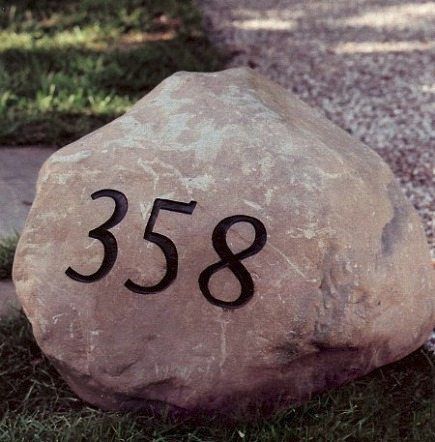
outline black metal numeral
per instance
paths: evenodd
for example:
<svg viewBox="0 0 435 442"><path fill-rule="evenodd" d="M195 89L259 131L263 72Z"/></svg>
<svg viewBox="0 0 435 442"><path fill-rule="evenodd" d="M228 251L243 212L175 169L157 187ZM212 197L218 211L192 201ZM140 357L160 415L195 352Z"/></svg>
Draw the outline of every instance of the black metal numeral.
<svg viewBox="0 0 435 442"><path fill-rule="evenodd" d="M200 289L207 300L214 305L224 308L237 308L247 303L254 294L254 285L251 275L241 262L243 259L258 253L264 246L267 240L267 233L264 224L256 218L244 215L235 215L224 219L217 224L213 232L212 239L213 246L221 260L211 265L201 272L198 280ZM124 284L130 291L141 294L150 294L164 290L176 279L178 271L178 254L176 246L170 238L153 231L160 210L164 210L191 215L196 207L196 200L189 203L158 198L154 202L150 217L147 223L143 238L157 245L162 251L166 260L166 273L158 283L152 286L141 286L128 279ZM98 240L104 245L104 254L102 263L99 269L91 275L82 275L70 267L64 273L73 280L85 283L92 283L106 276L112 269L117 259L118 249L116 238L109 230L121 222L128 211L128 200L122 192L110 189L104 189L91 194L92 199L104 197L112 198L115 203L115 209L110 218L100 226L88 232L90 237ZM241 284L241 292L238 298L233 301L225 301L215 298L211 293L208 286L212 275L223 268L229 268ZM235 224L241 222L250 223L254 227L255 233L254 242L246 249L234 255L227 243L226 236L229 229Z"/></svg>
<svg viewBox="0 0 435 442"><path fill-rule="evenodd" d="M103 261L99 269L94 273L90 275L82 275L70 267L65 272L67 276L74 280L85 283L92 283L104 277L109 273L116 261L118 251L117 242L113 234L108 230L122 221L128 210L128 201L125 195L118 191L110 189L104 189L91 194L93 200L103 197L111 197L115 202L115 208L113 214L105 223L89 232L89 237L96 239L102 242L104 249L104 254Z"/></svg>
<svg viewBox="0 0 435 442"><path fill-rule="evenodd" d="M167 264L166 274L159 283L153 286L144 287L139 285L128 279L125 284L128 289L136 293L143 294L149 294L161 291L168 287L177 277L178 269L178 255L176 247L172 240L160 233L152 232L160 210L165 210L187 214L192 214L196 205L195 200L188 203L158 198L154 202L151 215L145 229L144 239L154 243L161 248L165 256Z"/></svg>
<svg viewBox="0 0 435 442"><path fill-rule="evenodd" d="M206 299L213 304L225 308L237 308L243 305L251 299L254 293L254 284L251 276L240 260L258 253L264 246L267 240L267 234L266 229L263 223L257 219L249 216L241 215L235 215L224 219L218 223L213 232L212 239L213 246L217 253L222 260L208 267L199 275L199 285L202 292ZM233 301L225 301L215 298L211 293L208 286L211 276L216 272L226 267L232 271L239 281L241 285L241 292L239 297ZM239 222L246 222L251 224L255 230L255 238L251 246L237 254L233 254L226 242L226 235L230 227Z"/></svg>

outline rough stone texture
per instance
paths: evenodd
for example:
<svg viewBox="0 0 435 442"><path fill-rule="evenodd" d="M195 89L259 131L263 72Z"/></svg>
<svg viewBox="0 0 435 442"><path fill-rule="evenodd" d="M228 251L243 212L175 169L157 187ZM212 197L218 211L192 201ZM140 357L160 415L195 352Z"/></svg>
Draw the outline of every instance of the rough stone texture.
<svg viewBox="0 0 435 442"><path fill-rule="evenodd" d="M40 171L35 199L17 250L13 276L22 305L31 322L37 341L76 393L89 402L107 409L129 409L168 404L175 410L250 414L257 405L267 411L308 398L311 394L333 387L402 357L419 347L428 337L434 322L434 283L429 251L420 218L402 193L392 173L378 155L274 83L248 69L233 69L213 74L177 73L164 81L122 117L53 154ZM268 232L267 244L256 254L241 261L253 277L256 293L248 303L237 309L224 309L207 302L198 287L198 276L206 267L220 260L212 246L211 235L217 222L238 213L262 220ZM173 284L163 291L149 296L132 293L123 284L129 278L142 285L157 284L167 268L160 248L141 239L155 197L198 203L192 216L161 211L154 230L171 238L179 251L179 275ZM102 262L103 248L100 242L89 238L87 233L109 219L115 205L110 198L91 199L90 194L101 189L115 189L127 195L130 209L122 222L110 230L118 240L119 255L113 270L99 281L87 285L68 278L64 272L69 265L84 275L96 271ZM237 298L241 287L232 273L225 268L213 276L209 286L215 296L228 301ZM227 233L228 244L234 253L250 247L254 237L251 225L238 222Z"/></svg>
<svg viewBox="0 0 435 442"><path fill-rule="evenodd" d="M433 125L435 86L434 74L435 54L435 2L424 0L362 0L340 1L296 0L197 0L205 18L206 33L230 56L226 67L249 66L294 93L310 105L317 107L332 121L375 150L391 168L407 197L417 210L422 220L434 260L435 258L434 222L435 202L435 134Z"/></svg>

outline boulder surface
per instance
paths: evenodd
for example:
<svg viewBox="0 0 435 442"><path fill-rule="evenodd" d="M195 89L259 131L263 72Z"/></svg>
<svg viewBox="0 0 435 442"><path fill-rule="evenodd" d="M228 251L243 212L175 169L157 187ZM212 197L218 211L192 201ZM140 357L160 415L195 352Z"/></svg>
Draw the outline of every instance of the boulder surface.
<svg viewBox="0 0 435 442"><path fill-rule="evenodd" d="M213 73L176 73L161 83L120 118L56 152L44 163L38 178L37 193L18 246L13 272L18 295L39 345L74 391L83 399L105 409L121 410L169 407L170 411L191 414L198 412L251 415L259 410L268 412L307 400L311 395L339 385L407 355L426 341L435 323L433 275L428 245L417 213L402 193L390 169L374 151L356 140L288 92L249 69L240 68Z"/></svg>

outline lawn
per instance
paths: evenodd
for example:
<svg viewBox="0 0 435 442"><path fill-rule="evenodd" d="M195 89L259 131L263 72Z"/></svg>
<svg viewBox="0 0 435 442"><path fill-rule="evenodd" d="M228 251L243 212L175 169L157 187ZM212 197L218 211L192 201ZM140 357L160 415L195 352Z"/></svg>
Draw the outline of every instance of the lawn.
<svg viewBox="0 0 435 442"><path fill-rule="evenodd" d="M36 1L14 0L0 0L0 145L50 144L62 146L86 134L123 113L135 102L170 74L179 70L196 71L212 71L222 68L223 58L209 43L202 30L200 17L191 0L161 0L157 1L135 0L122 1L110 0L40 0Z"/></svg>
<svg viewBox="0 0 435 442"><path fill-rule="evenodd" d="M3 238L0 238L0 280L10 278L12 270L13 259L18 241L19 237L17 233L15 235Z"/></svg>

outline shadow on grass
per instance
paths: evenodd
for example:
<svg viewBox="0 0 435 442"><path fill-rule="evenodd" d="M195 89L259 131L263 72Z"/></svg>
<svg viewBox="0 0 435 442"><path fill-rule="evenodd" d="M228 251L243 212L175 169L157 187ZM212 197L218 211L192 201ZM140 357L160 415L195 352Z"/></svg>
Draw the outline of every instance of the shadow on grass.
<svg viewBox="0 0 435 442"><path fill-rule="evenodd" d="M19 238L19 235L16 231L15 234L4 238L0 237L0 279L6 279L11 278L13 262L15 252Z"/></svg>
<svg viewBox="0 0 435 442"><path fill-rule="evenodd" d="M0 440L25 440L30 437L45 440L108 440L211 441L236 440L263 441L320 440L324 441L354 440L363 441L432 440L435 435L434 410L434 383L435 377L434 358L421 349L398 362L374 371L369 375L335 390L316 397L301 407L289 409L270 418L230 425L211 418L200 423L187 420L176 421L143 413L109 413L92 408L75 397L50 363L41 353L33 337L29 322L23 316L17 320L0 323L0 426Z"/></svg>
<svg viewBox="0 0 435 442"><path fill-rule="evenodd" d="M8 5L0 20L0 144L65 144L112 120L124 112L135 102L168 76L179 70L196 71L212 71L222 68L223 57L212 48L202 31L200 18L191 1L181 2L174 1L152 2L130 0L125 2L107 1L73 1L67 2L35 2L15 1Z"/></svg>

